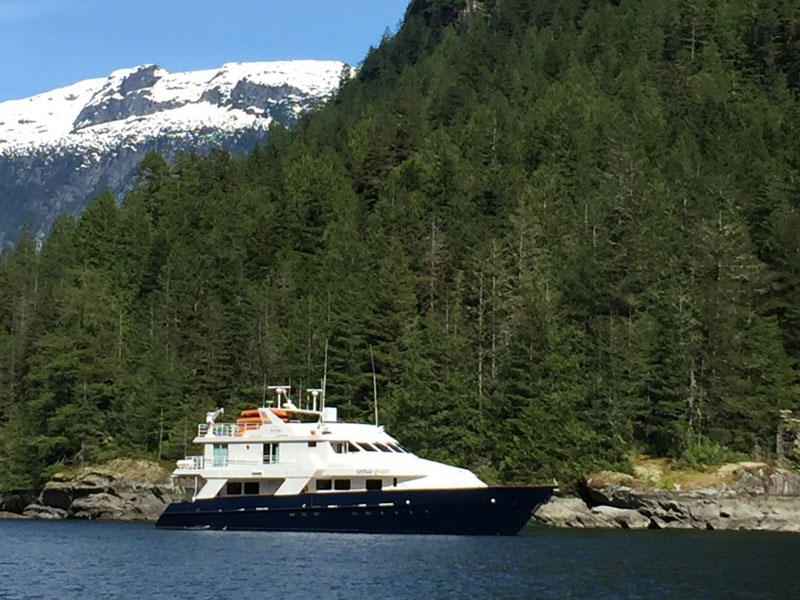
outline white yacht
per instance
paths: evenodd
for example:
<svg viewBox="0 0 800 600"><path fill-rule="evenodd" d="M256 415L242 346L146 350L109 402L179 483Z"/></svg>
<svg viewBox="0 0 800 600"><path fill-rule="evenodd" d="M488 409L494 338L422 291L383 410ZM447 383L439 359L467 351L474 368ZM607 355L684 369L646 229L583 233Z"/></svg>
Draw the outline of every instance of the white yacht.
<svg viewBox="0 0 800 600"><path fill-rule="evenodd" d="M291 401L288 386L271 386L277 398L271 405L242 411L236 423L217 423L223 409L209 413L194 442L204 447L204 454L179 460L172 477L194 478L195 492L191 501L170 504L158 520L157 527L253 530L477 534L516 534L530 518L532 511L551 496L555 486L489 487L468 470L421 458L406 450L379 425L339 422L336 408L324 406L320 390L308 390L307 404L301 407Z"/></svg>

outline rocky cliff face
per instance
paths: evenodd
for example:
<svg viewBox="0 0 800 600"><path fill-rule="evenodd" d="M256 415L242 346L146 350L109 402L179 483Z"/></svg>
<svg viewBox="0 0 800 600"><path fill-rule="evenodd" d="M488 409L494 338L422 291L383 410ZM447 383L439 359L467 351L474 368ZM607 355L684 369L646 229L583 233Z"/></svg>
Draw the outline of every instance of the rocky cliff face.
<svg viewBox="0 0 800 600"><path fill-rule="evenodd" d="M86 467L75 472L56 474L35 499L24 508L23 515L31 518L44 519L86 519L155 521L170 502L186 498L188 491L173 483L166 472L158 465L149 461L115 460L101 466Z"/></svg>
<svg viewBox="0 0 800 600"><path fill-rule="evenodd" d="M601 527L676 529L753 530L800 532L800 474L761 463L739 463L722 466L713 477L700 478L697 485L686 487L676 484L670 489L654 487L650 481L621 473L603 472L592 476L587 482L588 502L575 498L558 498L539 509L536 514L538 521L557 526L582 528Z"/></svg>
<svg viewBox="0 0 800 600"><path fill-rule="evenodd" d="M268 127L274 121L292 124L302 112L331 96L348 67L339 61L290 61L266 63L229 63L218 69L173 74L153 64L113 72L109 77L84 81L30 98L0 103L0 247L15 240L26 221L38 237L44 237L58 214L79 214L88 201L107 188L119 196L130 189L137 164L152 149L171 159L182 149L203 153L215 147L237 153L266 142Z"/></svg>

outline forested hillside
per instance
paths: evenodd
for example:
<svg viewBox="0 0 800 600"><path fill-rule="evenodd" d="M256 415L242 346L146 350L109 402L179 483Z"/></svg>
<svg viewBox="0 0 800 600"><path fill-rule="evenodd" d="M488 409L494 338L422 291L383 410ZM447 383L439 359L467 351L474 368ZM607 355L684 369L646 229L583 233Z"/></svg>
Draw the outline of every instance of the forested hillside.
<svg viewBox="0 0 800 600"><path fill-rule="evenodd" d="M356 78L344 83L334 99L289 130L274 128L269 145L241 158L182 156L173 166L152 154L141 165L136 189L118 203L108 193L96 199L80 219L60 218L40 254L28 235L0 264L0 485L33 486L48 464L126 455L182 457L205 411L223 405L228 413L261 403L263 383L320 384L326 339L329 344L328 397L346 419L371 419L373 355L382 422L411 449L427 457L450 460L501 482L568 480L597 467L622 463L632 450L701 464L743 454L770 458L780 408L799 408L800 298L800 5L786 0L413 0L400 27L367 56Z"/></svg>

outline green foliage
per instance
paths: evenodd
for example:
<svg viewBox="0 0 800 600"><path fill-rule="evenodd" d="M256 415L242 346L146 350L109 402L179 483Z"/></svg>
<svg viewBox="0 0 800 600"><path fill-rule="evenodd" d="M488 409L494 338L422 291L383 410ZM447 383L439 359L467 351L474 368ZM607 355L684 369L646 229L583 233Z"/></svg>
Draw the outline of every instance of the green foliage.
<svg viewBox="0 0 800 600"><path fill-rule="evenodd" d="M199 416L216 405L234 410L260 402L264 380L318 385L329 341L328 393L346 418L371 420L373 361L383 423L414 451L476 469L495 482L576 481L588 471L620 464L632 449L702 465L745 455L771 456L780 409L797 409L800 350L800 178L797 140L800 134L800 31L796 9L779 0L719 1L413 0L398 31L389 33L327 105L301 119L292 131L274 126L269 145L243 157L182 155L173 166L152 153L140 165L135 188L119 203L108 193L96 198L79 220L60 218L40 253L29 234L0 262L0 485L34 485L47 465L129 454L177 458L188 450Z"/></svg>
<svg viewBox="0 0 800 600"><path fill-rule="evenodd" d="M680 461L679 466L695 469L705 469L711 466L716 466L732 462L736 462L746 459L745 455L740 452L735 452L724 446L702 435L695 436L687 433L686 446Z"/></svg>

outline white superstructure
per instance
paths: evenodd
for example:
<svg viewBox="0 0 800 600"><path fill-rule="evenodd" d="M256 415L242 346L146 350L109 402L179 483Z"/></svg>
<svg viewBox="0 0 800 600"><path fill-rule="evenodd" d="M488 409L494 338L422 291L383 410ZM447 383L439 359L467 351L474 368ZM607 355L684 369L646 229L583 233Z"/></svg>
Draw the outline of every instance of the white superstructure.
<svg viewBox="0 0 800 600"><path fill-rule="evenodd" d="M193 477L206 483L195 492L195 500L241 495L284 496L312 493L320 494L348 491L463 489L487 487L484 483L468 470L420 458L406 450L380 426L338 422L336 408L317 406L320 390L312 390L306 408L295 406L289 398L289 387L274 386L277 399L273 406L244 410L236 423L217 423L221 410L207 414L207 423L199 425L194 443L204 446L204 454L179 460L173 477Z"/></svg>

